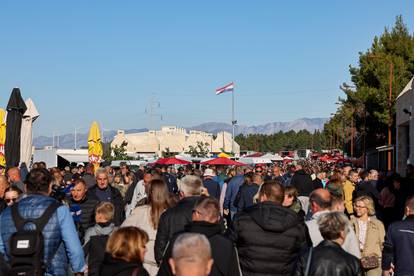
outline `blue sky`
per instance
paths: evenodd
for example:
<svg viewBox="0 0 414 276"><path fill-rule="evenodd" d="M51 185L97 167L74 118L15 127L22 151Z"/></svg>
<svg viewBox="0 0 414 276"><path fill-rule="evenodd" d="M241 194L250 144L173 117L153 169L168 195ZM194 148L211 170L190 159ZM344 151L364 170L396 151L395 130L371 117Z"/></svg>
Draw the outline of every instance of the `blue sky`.
<svg viewBox="0 0 414 276"><path fill-rule="evenodd" d="M303 117L328 117L336 108L335 103L340 95L339 84L349 81L348 65L357 63L358 53L369 48L374 36L382 33L385 27L394 25L396 15L402 14L410 32L414 32L414 1L408 1L233 1L175 1L52 1L0 1L0 106L5 107L12 87L19 86L25 98L32 97L41 115L35 126L35 135L72 132L76 126L80 132L86 132L92 120L97 120L104 129L119 129L149 127L149 117L145 112L152 96L161 103L156 113L163 115L163 122L154 117L154 126L167 125L190 126L209 121L229 122L231 114L231 94L215 95L214 89L231 81L235 81L236 117L240 124L248 125L279 121L288 121Z"/></svg>

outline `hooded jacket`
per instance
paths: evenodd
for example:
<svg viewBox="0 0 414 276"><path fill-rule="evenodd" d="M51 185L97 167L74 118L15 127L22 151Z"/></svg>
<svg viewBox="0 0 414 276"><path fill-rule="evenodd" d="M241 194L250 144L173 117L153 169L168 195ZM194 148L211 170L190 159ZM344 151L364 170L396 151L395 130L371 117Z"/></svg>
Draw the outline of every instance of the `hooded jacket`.
<svg viewBox="0 0 414 276"><path fill-rule="evenodd" d="M311 244L305 225L294 211L271 202L263 202L258 204L245 209L245 210L236 214L230 233L231 239L235 242L238 249L241 268L244 276L257 275L290 275L293 269L293 266L301 248L308 246Z"/></svg>
<svg viewBox="0 0 414 276"><path fill-rule="evenodd" d="M212 251L213 265L209 276L236 276L240 275L239 265L237 258L237 254L232 242L223 235L223 228L221 224L215 224L203 221L195 221L185 226L185 232L204 234L208 238ZM178 233L172 240L169 245L164 256L159 270L157 276L171 276L173 275L167 261L171 256L172 248L175 240L179 235Z"/></svg>

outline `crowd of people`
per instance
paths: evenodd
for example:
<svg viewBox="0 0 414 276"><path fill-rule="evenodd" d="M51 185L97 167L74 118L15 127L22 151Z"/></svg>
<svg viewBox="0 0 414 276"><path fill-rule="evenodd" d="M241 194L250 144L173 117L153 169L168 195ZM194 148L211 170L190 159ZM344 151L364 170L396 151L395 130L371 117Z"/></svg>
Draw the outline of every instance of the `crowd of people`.
<svg viewBox="0 0 414 276"><path fill-rule="evenodd" d="M159 276L176 275L181 276L232 275L344 275L414 275L414 167L410 165L405 177L344 165L329 164L306 160L292 164L278 164L237 167L214 166L204 167L190 165L182 167L169 166L139 167L134 170L124 163L115 168L108 166L95 170L92 164L62 168L47 168L44 162L34 163L28 172L16 167L0 169L0 275L144 275Z"/></svg>

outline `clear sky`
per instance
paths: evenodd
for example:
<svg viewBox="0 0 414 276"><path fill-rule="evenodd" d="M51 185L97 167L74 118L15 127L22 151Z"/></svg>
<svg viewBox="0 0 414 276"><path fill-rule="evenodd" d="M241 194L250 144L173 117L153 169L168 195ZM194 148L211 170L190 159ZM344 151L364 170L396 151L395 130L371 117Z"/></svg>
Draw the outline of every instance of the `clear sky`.
<svg viewBox="0 0 414 276"><path fill-rule="evenodd" d="M369 48L374 36L382 33L385 27L394 25L396 15L402 14L410 32L414 32L414 1L359 0L349 1L179 1L28 1L0 1L0 106L4 108L13 87L20 87L24 98L31 97L37 106L41 115L35 125L35 135L72 132L76 126L80 132L86 132L92 120L97 120L104 129L119 129L149 127L149 117L145 112L152 97L161 104L154 112L163 115L163 121L154 117L154 126L167 125L190 126L209 121L230 122L231 94L215 95L214 89L231 81L235 82L236 119L243 125L259 124L276 121L288 121L303 117L328 117L336 108L335 103L340 95L339 84L349 81L348 65L357 63L358 53Z"/></svg>

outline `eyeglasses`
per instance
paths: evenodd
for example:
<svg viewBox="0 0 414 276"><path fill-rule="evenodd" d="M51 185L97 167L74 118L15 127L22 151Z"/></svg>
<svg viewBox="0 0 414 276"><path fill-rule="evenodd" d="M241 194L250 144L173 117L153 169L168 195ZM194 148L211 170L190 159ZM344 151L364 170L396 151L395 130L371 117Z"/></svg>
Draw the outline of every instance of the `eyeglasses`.
<svg viewBox="0 0 414 276"><path fill-rule="evenodd" d="M360 209L367 208L366 206L354 205L354 208Z"/></svg>
<svg viewBox="0 0 414 276"><path fill-rule="evenodd" d="M5 199L5 202L8 203L12 202L16 202L18 198L8 198L10 199Z"/></svg>

